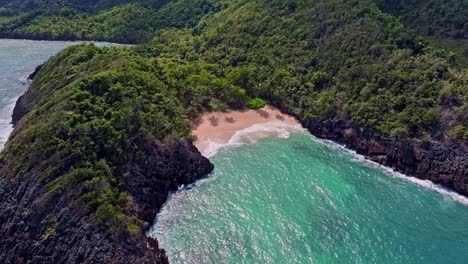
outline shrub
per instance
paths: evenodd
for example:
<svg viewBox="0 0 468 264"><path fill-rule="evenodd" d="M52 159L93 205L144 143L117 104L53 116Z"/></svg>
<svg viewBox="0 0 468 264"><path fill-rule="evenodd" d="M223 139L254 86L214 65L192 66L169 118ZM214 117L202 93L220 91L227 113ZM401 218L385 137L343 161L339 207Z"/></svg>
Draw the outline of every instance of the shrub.
<svg viewBox="0 0 468 264"><path fill-rule="evenodd" d="M248 103L248 108L253 109L258 109L262 108L266 105L265 101L259 98L255 98L251 99Z"/></svg>

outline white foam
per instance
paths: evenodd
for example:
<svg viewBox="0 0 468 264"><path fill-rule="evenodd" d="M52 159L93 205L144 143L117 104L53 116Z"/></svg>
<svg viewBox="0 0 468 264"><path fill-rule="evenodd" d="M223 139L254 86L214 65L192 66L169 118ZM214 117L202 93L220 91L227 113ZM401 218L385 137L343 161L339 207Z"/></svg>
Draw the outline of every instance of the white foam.
<svg viewBox="0 0 468 264"><path fill-rule="evenodd" d="M255 143L259 140L269 138L281 138L285 139L289 138L290 134L296 132L302 132L306 130L299 124L292 124L279 120L273 120L273 121L262 123L256 124L245 129L237 131L230 139L228 142L222 142L221 140L213 139L204 142L205 146L202 151L202 155L209 158L213 156L217 153L222 149L229 148L238 147L243 145Z"/></svg>
<svg viewBox="0 0 468 264"><path fill-rule="evenodd" d="M437 192L443 196L443 197L452 199L464 205L468 205L468 198L449 189L441 185L436 184L429 180L424 180L413 177L408 176L396 171L389 167L384 166L374 161L368 159L363 155L359 154L354 151L349 149L344 146L332 141L320 139L313 137L316 140L332 148L347 152L349 154L351 154L352 158L357 161L363 163L368 166L381 169L389 176L405 180L423 187Z"/></svg>
<svg viewBox="0 0 468 264"><path fill-rule="evenodd" d="M11 123L11 116L17 100L19 97L18 98L12 99L10 103L2 109L0 109L0 151L3 149L10 135L13 130L13 126Z"/></svg>
<svg viewBox="0 0 468 264"><path fill-rule="evenodd" d="M299 124L293 125L280 120L275 120L269 122L257 124L242 130L236 132L232 138L226 143L216 139L205 142L207 146L203 149L202 154L209 158L213 156L222 149L227 148L231 148L254 143L261 139L270 138L281 138L288 139L291 133L300 132L304 132L308 131ZM464 205L468 205L468 198L445 187L434 183L429 180L424 180L408 176L396 171L395 170L368 159L364 156L359 154L354 151L349 149L344 146L332 141L328 140L319 139L309 133L308 134L315 140L329 147L346 152L351 155L353 159L368 166L381 169L389 176L405 180L423 187L437 192L443 196L443 197L452 199Z"/></svg>

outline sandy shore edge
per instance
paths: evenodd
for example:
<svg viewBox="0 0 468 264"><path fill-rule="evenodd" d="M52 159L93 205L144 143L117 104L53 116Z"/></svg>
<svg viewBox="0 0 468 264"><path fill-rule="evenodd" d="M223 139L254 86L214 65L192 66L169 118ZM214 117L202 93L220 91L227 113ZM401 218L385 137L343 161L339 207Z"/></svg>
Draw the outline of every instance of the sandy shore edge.
<svg viewBox="0 0 468 264"><path fill-rule="evenodd" d="M213 112L205 114L199 118L192 121L192 134L195 139L194 144L203 155L207 156L211 156L209 148L214 144L220 145L227 144L234 135L238 132L259 124L263 124L273 122L281 123L285 125L300 126L299 121L294 117L286 114L272 106L268 105L263 108L256 110L242 110L222 112Z"/></svg>

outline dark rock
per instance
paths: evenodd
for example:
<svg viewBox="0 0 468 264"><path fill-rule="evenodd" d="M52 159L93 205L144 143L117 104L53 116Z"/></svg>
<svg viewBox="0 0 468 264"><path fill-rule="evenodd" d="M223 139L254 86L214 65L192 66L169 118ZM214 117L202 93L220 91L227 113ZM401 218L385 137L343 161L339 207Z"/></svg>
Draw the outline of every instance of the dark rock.
<svg viewBox="0 0 468 264"><path fill-rule="evenodd" d="M92 215L88 214L83 204L75 200L79 195L76 190L64 190L50 199L43 199L46 191L45 182L34 175L29 174L12 178L0 176L0 263L168 263L164 250L159 248L157 241L146 236L144 232L133 235L128 234L122 235L112 233L109 227L96 223ZM128 165L129 173L124 188L133 197L130 213L143 219L148 223L153 223L156 214L164 203L169 192L177 190L178 186L191 183L207 174L213 169L213 165L197 151L190 141L181 140L169 145L160 145L150 142L145 143L144 156L134 154ZM0 174L8 176L7 167L3 165L0 169Z"/></svg>
<svg viewBox="0 0 468 264"><path fill-rule="evenodd" d="M413 139L408 139L401 137L381 137L371 131L359 127L352 122L347 120L320 121L309 119L303 119L302 123L310 132L320 138L329 139L344 144L349 148L366 157L371 160L392 168L407 175L422 179L426 179L449 188L463 195L468 196L468 151L466 145L455 142L442 142L438 141L430 142L423 142Z"/></svg>
<svg viewBox="0 0 468 264"><path fill-rule="evenodd" d="M18 98L18 99L13 110L12 119L12 124L15 126L23 116L27 114L30 110L27 106L25 100L25 96L23 95Z"/></svg>
<svg viewBox="0 0 468 264"><path fill-rule="evenodd" d="M44 65L45 64L40 64L42 65L37 66L34 71L34 72L29 75L28 78L29 80L33 80L38 73L42 68Z"/></svg>

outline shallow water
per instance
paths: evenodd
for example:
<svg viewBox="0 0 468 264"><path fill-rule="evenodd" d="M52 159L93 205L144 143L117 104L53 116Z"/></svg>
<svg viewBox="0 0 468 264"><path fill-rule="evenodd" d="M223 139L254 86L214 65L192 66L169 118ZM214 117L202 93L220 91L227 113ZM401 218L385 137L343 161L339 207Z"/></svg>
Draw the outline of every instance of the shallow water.
<svg viewBox="0 0 468 264"><path fill-rule="evenodd" d="M358 159L351 153L335 145L318 140L306 133L295 131L288 137L263 139L255 143L223 149L211 158L216 168L213 174L198 183L194 188L174 193L158 216L156 225L149 235L157 238L167 253L172 263L468 263L468 206L464 204L467 200L423 181L415 183L401 178L400 174L389 174Z"/></svg>
<svg viewBox="0 0 468 264"><path fill-rule="evenodd" d="M30 83L27 78L34 70L37 66L43 63L49 58L68 46L81 42L47 41L17 40L5 39L0 39L0 149L2 149L12 130L11 121L11 115L17 99L21 95L26 91ZM115 45L109 43L96 43L100 46L104 46Z"/></svg>

